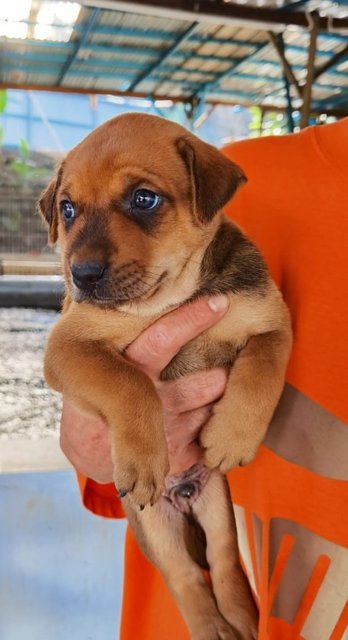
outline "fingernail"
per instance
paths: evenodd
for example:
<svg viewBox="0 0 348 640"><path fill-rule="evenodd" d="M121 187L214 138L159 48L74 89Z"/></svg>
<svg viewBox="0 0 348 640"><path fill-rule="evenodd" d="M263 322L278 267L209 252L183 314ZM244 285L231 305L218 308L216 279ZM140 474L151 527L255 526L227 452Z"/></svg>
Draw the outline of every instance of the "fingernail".
<svg viewBox="0 0 348 640"><path fill-rule="evenodd" d="M212 311L217 312L223 311L224 310L228 308L229 302L228 297L225 295L218 295L220 296L215 296L209 299L208 301L208 305Z"/></svg>

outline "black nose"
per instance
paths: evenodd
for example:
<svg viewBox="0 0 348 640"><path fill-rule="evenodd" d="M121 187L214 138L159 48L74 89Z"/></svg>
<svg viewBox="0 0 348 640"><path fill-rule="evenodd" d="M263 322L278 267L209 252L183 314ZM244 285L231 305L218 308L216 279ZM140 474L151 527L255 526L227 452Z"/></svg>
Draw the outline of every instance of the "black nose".
<svg viewBox="0 0 348 640"><path fill-rule="evenodd" d="M71 266L71 270L73 278L74 284L78 287L82 289L89 289L93 287L102 277L104 273L106 268L106 264L97 262L87 261L86 262L76 263Z"/></svg>

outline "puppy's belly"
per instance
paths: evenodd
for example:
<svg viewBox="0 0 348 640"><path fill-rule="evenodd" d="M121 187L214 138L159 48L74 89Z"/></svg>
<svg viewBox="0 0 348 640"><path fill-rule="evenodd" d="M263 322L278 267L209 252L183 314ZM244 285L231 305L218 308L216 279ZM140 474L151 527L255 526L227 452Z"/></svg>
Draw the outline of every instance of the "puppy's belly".
<svg viewBox="0 0 348 640"><path fill-rule="evenodd" d="M180 474L167 477L165 482L166 488L163 497L167 500L179 511L186 514L190 513L192 505L199 496L207 483L209 479L211 472L203 463L197 463L187 470Z"/></svg>

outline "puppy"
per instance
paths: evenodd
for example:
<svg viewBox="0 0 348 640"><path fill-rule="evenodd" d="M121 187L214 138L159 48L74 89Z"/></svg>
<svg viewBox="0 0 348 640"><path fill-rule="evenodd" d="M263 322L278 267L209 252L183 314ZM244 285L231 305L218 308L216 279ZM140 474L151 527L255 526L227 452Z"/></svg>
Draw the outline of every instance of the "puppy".
<svg viewBox="0 0 348 640"><path fill-rule="evenodd" d="M45 358L45 374L48 384L82 408L104 419L111 429L114 479L130 523L142 549L163 574L187 624L193 640L249 640L257 637L257 616L254 602L239 563L235 523L224 473L253 459L266 430L282 390L291 341L289 315L278 289L271 280L261 255L238 227L224 217L221 209L245 179L243 171L210 145L204 143L177 124L152 116L135 113L115 117L94 131L66 156L56 176L42 196L38 206L49 227L50 243L60 242L66 290L63 314L49 336ZM181 349L162 373L162 380L172 380L193 371L219 366L230 371L225 393L201 431L200 443L204 452L204 463L195 465L183 475L167 478L168 464L161 403L151 380L123 357L124 350L145 328L171 309L203 295L222 293L229 295L229 310L221 321ZM212 586L207 583L200 566L209 566Z"/></svg>

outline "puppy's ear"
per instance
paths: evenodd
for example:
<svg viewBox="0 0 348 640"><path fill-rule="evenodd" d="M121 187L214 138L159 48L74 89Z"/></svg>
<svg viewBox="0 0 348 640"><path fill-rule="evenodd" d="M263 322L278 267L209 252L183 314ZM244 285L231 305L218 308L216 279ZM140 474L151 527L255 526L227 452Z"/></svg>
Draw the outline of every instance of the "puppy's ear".
<svg viewBox="0 0 348 640"><path fill-rule="evenodd" d="M213 146L204 142L193 136L188 135L180 138L176 141L177 148L186 165L190 180L192 197L197 217L202 222L209 222L214 216L229 200L240 185L244 183L247 179L241 168L227 158Z"/></svg>
<svg viewBox="0 0 348 640"><path fill-rule="evenodd" d="M56 203L56 194L61 181L62 173L62 167L61 165L56 177L51 180L46 189L42 193L38 202L38 210L40 214L49 226L48 235L48 241L50 245L54 245L58 238L58 213Z"/></svg>

